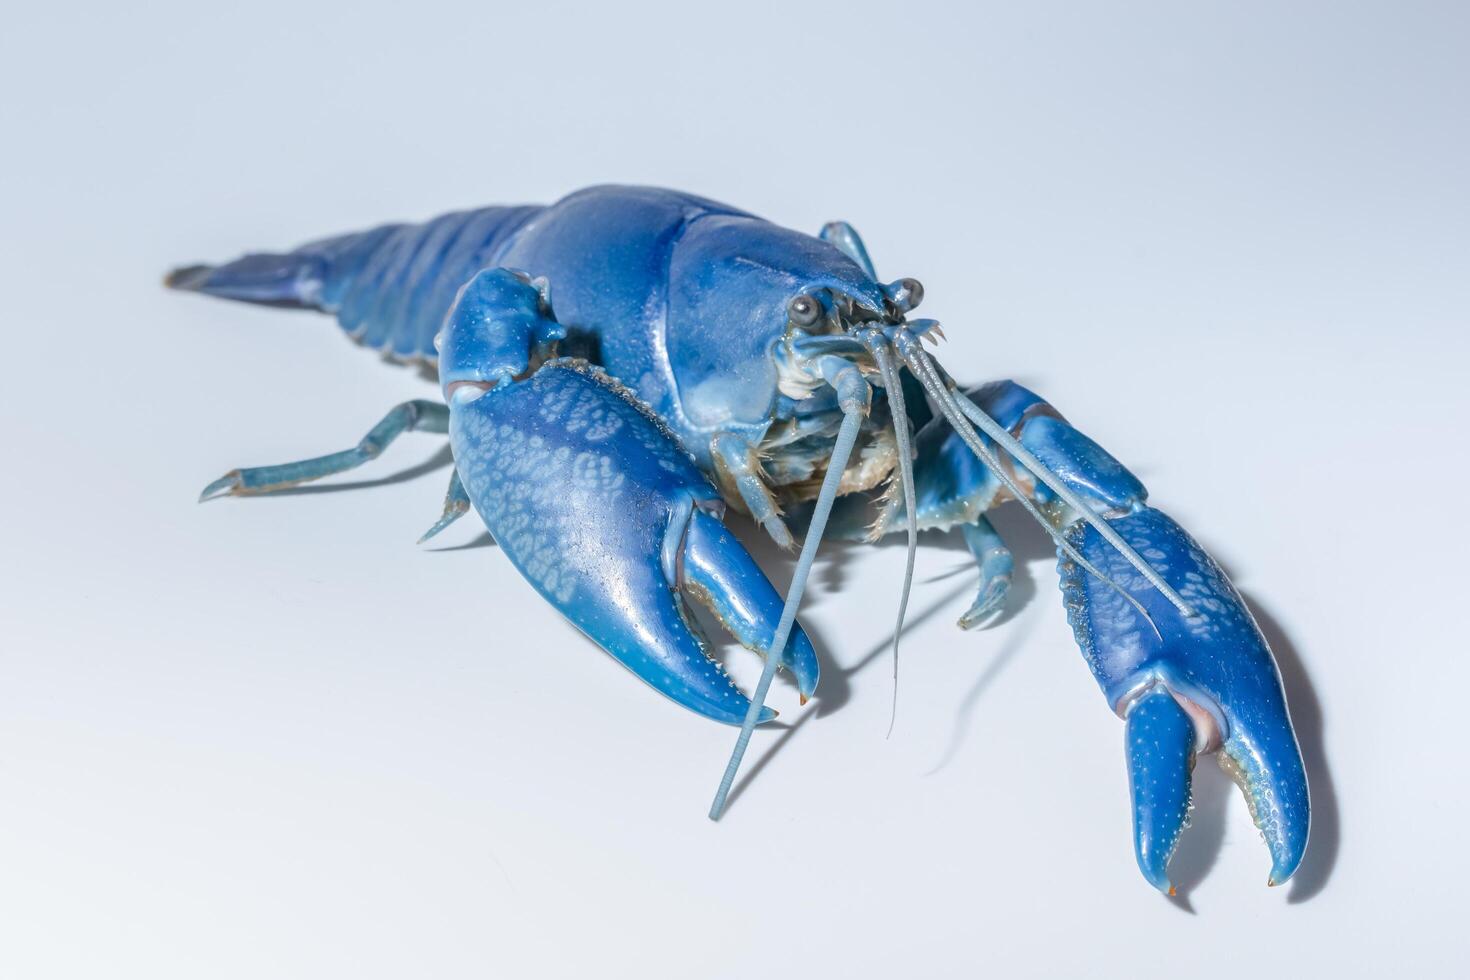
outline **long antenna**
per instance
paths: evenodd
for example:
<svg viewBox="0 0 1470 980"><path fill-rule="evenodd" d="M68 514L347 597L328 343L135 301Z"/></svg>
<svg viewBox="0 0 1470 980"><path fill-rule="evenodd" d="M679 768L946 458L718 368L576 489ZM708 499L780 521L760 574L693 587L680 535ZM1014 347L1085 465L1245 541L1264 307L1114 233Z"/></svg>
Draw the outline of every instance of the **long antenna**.
<svg viewBox="0 0 1470 980"><path fill-rule="evenodd" d="M787 595L781 618L766 654L764 667L730 758L709 811L710 820L719 819L748 745L795 621L795 617L849 457L858 436L864 412L861 408L846 409Z"/></svg>
<svg viewBox="0 0 1470 980"><path fill-rule="evenodd" d="M1081 567L1112 588L1128 601L1149 625L1155 634L1160 635L1157 626L1142 605L1130 594L1091 563L1055 529L1010 475L1006 473L994 453L983 444L960 412L950 393L941 383L931 361L910 335L906 344L902 335L898 339L900 352L930 396L936 403L954 431L1008 489L1014 497L1052 538L1058 548Z"/></svg>
<svg viewBox="0 0 1470 980"><path fill-rule="evenodd" d="M902 381L891 354L889 345L879 331L867 330L861 337L873 356L879 370L888 400L899 454L899 469L908 527L908 542L905 572L893 638L893 683L890 722L887 734L890 738L895 726L898 695L898 650L913 579L917 541L916 496L914 485L912 452L907 411L902 390Z"/></svg>
<svg viewBox="0 0 1470 980"><path fill-rule="evenodd" d="M1119 535L1115 529L1003 427L983 411L961 392L950 389L948 393L956 407L977 426L1071 507L1092 527L1186 618L1193 618L1195 613L1185 600ZM923 350L916 345L916 357L925 361L937 380L938 374L932 361Z"/></svg>

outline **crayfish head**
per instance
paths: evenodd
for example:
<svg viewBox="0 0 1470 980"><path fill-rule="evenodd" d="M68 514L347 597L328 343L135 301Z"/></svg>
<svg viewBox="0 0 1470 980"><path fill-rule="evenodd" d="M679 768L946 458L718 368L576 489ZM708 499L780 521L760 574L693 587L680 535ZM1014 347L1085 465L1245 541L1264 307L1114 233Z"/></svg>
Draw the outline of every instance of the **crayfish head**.
<svg viewBox="0 0 1470 980"><path fill-rule="evenodd" d="M665 333L669 360L678 384L684 410L696 425L709 428L758 427L769 422L779 382L773 354L788 336L842 335L846 317L885 318L891 303L882 285L849 256L825 241L740 214L707 215L689 225L674 246L669 265Z"/></svg>

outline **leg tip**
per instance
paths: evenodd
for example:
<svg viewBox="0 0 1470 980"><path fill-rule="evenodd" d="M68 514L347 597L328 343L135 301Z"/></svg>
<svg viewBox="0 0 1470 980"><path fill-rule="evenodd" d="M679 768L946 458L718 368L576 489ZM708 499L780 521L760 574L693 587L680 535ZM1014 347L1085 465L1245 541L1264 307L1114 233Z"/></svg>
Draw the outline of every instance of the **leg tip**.
<svg viewBox="0 0 1470 980"><path fill-rule="evenodd" d="M989 621L993 620L1001 610L999 604L985 608L978 605L966 611L957 621L956 625L962 630L968 631L973 630L983 625L989 625Z"/></svg>
<svg viewBox="0 0 1470 980"><path fill-rule="evenodd" d="M463 511L447 511L438 521L420 536L416 543L421 545L432 539L462 516Z"/></svg>
<svg viewBox="0 0 1470 980"><path fill-rule="evenodd" d="M233 494L238 487L239 471L232 471L207 485L199 495L198 502L202 503L215 498Z"/></svg>
<svg viewBox="0 0 1470 980"><path fill-rule="evenodd" d="M794 538L784 521L777 517L772 517L765 521L761 525L778 547L787 552L794 551L796 547Z"/></svg>
<svg viewBox="0 0 1470 980"><path fill-rule="evenodd" d="M964 630L971 630L993 619L1004 610L1011 583L1011 575L1008 573L991 575L983 580L974 604L959 618L958 627Z"/></svg>

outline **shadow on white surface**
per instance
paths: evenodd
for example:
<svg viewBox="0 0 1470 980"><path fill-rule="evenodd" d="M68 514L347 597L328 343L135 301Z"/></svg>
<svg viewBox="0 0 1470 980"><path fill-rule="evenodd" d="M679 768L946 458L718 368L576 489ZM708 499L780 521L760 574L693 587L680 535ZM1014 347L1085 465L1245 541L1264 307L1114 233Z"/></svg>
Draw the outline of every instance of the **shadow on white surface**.
<svg viewBox="0 0 1470 980"><path fill-rule="evenodd" d="M1322 707L1296 648L1281 626L1256 600L1246 596L1246 602L1277 658L1308 776L1313 807L1311 839L1303 863L1290 884L1288 902L1296 905L1319 895L1331 877L1340 847L1340 818L1335 789L1325 750ZM1194 772L1192 821L1170 866L1171 877L1179 892L1169 901L1184 912L1195 914L1188 895L1206 879L1223 848L1234 785L1216 765L1199 765ZM783 734L751 764L730 794L733 805L813 716L828 716L848 705L853 693L852 679L890 652L894 635L887 633L850 667L834 663L819 633L807 626L823 665L822 688L814 709L793 722L770 725ZM1015 577L1005 609L982 629L1004 625L1037 600L1038 587L1029 565L1052 556L1051 540L1018 508L1008 504L991 515L1016 555ZM963 746L979 702L1024 645L1031 630L1012 631L985 664L957 707L952 734L940 759L925 775L932 775L946 768ZM954 551L957 565L924 581L933 582L960 576L964 580L907 617L905 631L924 623L976 588L974 565L959 535L925 531L920 538L920 549ZM447 443L424 461L377 479L307 485L275 492L269 496L292 496L365 490L404 483L452 465L452 453ZM788 589L794 561L741 515L733 515L732 527L780 591ZM819 570L823 592L840 592L846 579L845 568L860 547L875 547L900 553L907 543L894 534L873 546L834 542L825 549ZM707 635L717 642L716 656L729 656L734 645L702 610L696 610ZM426 551L454 552L494 546L493 536L483 531L467 542Z"/></svg>
<svg viewBox="0 0 1470 980"><path fill-rule="evenodd" d="M1307 849L1302 864L1289 885L1288 904L1296 904L1312 899L1324 889L1334 870L1340 847L1340 814L1335 787L1326 754L1322 705L1312 682L1294 645L1276 619L1256 600L1248 596L1245 600L1275 655L1287 697L1290 714L1299 742L1308 779L1312 812L1312 825Z"/></svg>
<svg viewBox="0 0 1470 980"><path fill-rule="evenodd" d="M1267 639L1278 663L1307 773L1312 805L1312 825L1309 844L1302 863L1289 885L1288 904L1298 904L1309 900L1324 890L1336 863L1340 841L1338 804L1323 741L1323 720L1320 702L1295 647L1277 622L1257 602L1246 596L1245 601ZM1202 762L1195 767L1192 784L1193 808L1190 824L1170 865L1170 877L1179 892L1169 900L1183 911L1194 914L1189 895L1203 882L1217 861L1225 842L1229 808L1240 800L1233 783L1217 765Z"/></svg>

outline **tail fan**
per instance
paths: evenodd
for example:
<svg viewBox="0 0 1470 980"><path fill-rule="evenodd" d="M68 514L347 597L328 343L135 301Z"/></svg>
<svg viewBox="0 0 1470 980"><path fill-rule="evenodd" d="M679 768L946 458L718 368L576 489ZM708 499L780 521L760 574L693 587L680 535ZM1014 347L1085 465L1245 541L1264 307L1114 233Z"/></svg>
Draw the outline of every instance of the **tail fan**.
<svg viewBox="0 0 1470 980"><path fill-rule="evenodd" d="M340 236L312 243L285 253L251 253L221 265L192 265L173 270L163 279L166 287L250 303L280 307L333 311L343 289L382 239L398 226L386 226L365 232Z"/></svg>

